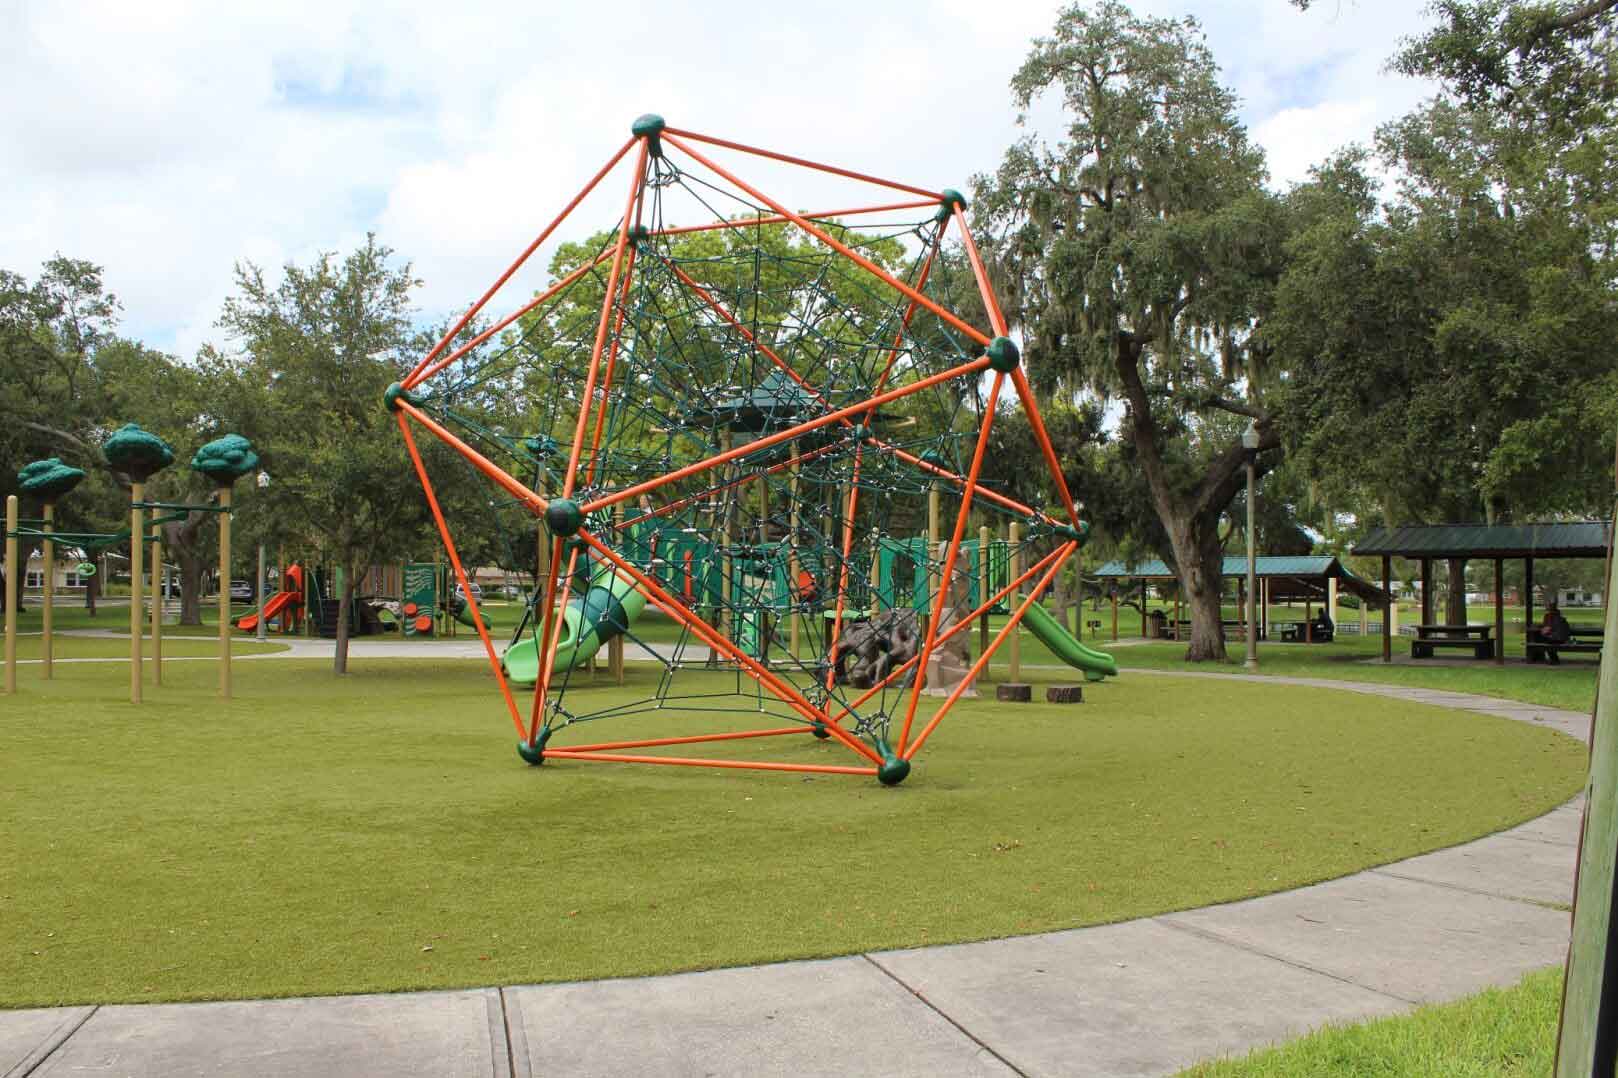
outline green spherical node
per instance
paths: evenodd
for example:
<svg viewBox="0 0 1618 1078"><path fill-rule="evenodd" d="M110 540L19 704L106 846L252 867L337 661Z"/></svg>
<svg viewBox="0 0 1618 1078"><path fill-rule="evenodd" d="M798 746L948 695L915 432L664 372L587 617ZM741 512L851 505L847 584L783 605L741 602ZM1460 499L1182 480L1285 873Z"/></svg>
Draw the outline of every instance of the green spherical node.
<svg viewBox="0 0 1618 1078"><path fill-rule="evenodd" d="M1005 337L996 337L990 342L985 351L990 361L990 368L1001 373L1011 373L1020 365L1020 351L1013 341Z"/></svg>
<svg viewBox="0 0 1618 1078"><path fill-rule="evenodd" d="M571 536L577 533L583 525L583 514L579 505L576 501L566 498L560 498L551 502L545 512L546 524L554 536Z"/></svg>
<svg viewBox="0 0 1618 1078"><path fill-rule="evenodd" d="M401 383L396 381L388 386L384 393L384 403L389 411L398 411L400 399L408 399L408 395L403 388Z"/></svg>
<svg viewBox="0 0 1618 1078"><path fill-rule="evenodd" d="M628 239L630 243L638 244L649 241L651 237L651 232L649 228L643 224L639 224L632 227L628 234Z"/></svg>
<svg viewBox="0 0 1618 1078"><path fill-rule="evenodd" d="M637 118L632 124L632 134L636 137L656 136L664 130L665 122L660 115L648 113Z"/></svg>
<svg viewBox="0 0 1618 1078"><path fill-rule="evenodd" d="M890 755L884 758L883 763L878 767L877 776L884 786L895 786L902 782L910 773L911 765L909 761L899 757Z"/></svg>
<svg viewBox="0 0 1618 1078"><path fill-rule="evenodd" d="M960 192L951 188L945 188L941 194L940 208L935 219L941 221L953 215L956 208L963 210L967 208L968 202Z"/></svg>
<svg viewBox="0 0 1618 1078"><path fill-rule="evenodd" d="M544 761L542 743L538 746L531 746L525 741L518 741L517 746L518 755L528 764L534 766L541 765Z"/></svg>
<svg viewBox="0 0 1618 1078"><path fill-rule="evenodd" d="M817 721L812 726L812 732L814 737L820 740L828 740L831 736L824 723Z"/></svg>

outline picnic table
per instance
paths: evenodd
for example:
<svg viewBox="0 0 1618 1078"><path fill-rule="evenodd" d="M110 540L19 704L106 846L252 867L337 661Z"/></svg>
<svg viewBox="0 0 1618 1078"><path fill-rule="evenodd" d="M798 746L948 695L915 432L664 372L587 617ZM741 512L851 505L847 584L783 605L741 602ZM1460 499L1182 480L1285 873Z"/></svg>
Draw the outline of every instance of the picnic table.
<svg viewBox="0 0 1618 1078"><path fill-rule="evenodd" d="M1494 654L1494 642L1491 638L1493 626L1485 624L1420 624L1415 627L1417 636L1411 641L1411 658L1433 658L1435 648L1449 647L1472 650L1476 659L1491 659Z"/></svg>
<svg viewBox="0 0 1618 1078"><path fill-rule="evenodd" d="M1284 642L1306 642L1319 643L1330 642L1333 634L1321 628L1318 623L1303 621L1273 622L1280 630L1280 639Z"/></svg>

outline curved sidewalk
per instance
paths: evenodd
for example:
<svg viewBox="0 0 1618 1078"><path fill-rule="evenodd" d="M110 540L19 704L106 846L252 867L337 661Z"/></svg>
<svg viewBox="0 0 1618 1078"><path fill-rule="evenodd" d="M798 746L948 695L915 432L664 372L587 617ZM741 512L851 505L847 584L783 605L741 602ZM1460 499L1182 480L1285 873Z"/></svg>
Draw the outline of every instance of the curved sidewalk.
<svg viewBox="0 0 1618 1078"><path fill-rule="evenodd" d="M0 1077L95 1075L166 1076L462 1075L501 1078L585 1074L1163 1075L1208 1058L1294 1037L1327 1022L1355 1021L1461 996L1564 960L1580 816L1577 799L1535 820L1483 839L1289 892L1111 925L984 942L658 977L426 993L190 1004L118 1005L0 1012ZM1231 678L1368 693L1548 725L1585 741L1588 715L1459 693L1333 680L1136 669L1130 675Z"/></svg>

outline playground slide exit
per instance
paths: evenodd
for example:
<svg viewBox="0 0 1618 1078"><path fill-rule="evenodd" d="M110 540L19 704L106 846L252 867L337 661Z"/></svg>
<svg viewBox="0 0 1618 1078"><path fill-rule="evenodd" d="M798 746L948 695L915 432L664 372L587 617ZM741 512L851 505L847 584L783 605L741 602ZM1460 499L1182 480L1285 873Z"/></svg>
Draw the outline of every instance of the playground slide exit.
<svg viewBox="0 0 1618 1078"><path fill-rule="evenodd" d="M1029 629L1050 651L1064 662L1084 672L1088 681L1101 681L1106 676L1118 676L1118 669L1115 658L1110 654L1087 647L1075 638L1036 601L1027 608L1021 624Z"/></svg>
<svg viewBox="0 0 1618 1078"><path fill-rule="evenodd" d="M582 666L613 638L624 632L644 610L647 598L635 588L633 580L610 565L603 565L594 575L583 597L570 600L562 611L563 625L552 672L560 672ZM540 666L538 632L531 632L507 648L502 659L508 679L517 685L531 685L538 680Z"/></svg>

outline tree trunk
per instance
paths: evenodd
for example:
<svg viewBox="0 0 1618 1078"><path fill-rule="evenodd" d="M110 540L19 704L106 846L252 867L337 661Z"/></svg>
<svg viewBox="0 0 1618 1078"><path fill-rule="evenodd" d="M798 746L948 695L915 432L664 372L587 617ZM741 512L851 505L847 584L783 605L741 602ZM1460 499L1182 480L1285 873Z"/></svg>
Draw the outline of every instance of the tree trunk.
<svg viewBox="0 0 1618 1078"><path fill-rule="evenodd" d="M180 564L180 575L181 595L179 624L187 626L199 626L203 623L201 615L203 584L205 566L202 560L177 547L174 551Z"/></svg>
<svg viewBox="0 0 1618 1078"><path fill-rule="evenodd" d="M1467 606L1466 599L1467 585L1465 573L1466 563L1465 559L1449 559L1447 579L1446 623L1456 625L1467 624Z"/></svg>
<svg viewBox="0 0 1618 1078"><path fill-rule="evenodd" d="M203 527L207 514L192 512L186 521L169 523L163 527L165 554L178 562L180 569L180 624L186 626L200 626L202 622L203 583L207 569L215 559L215 550L204 550L202 541L205 533Z"/></svg>
<svg viewBox="0 0 1618 1078"><path fill-rule="evenodd" d="M337 675L347 674L349 637L350 631L349 612L355 592L357 575L351 567L344 571L344 582L338 607L335 638L334 670Z"/></svg>
<svg viewBox="0 0 1618 1078"><path fill-rule="evenodd" d="M1175 556L1177 572L1191 620L1191 637L1184 658L1187 662L1224 661L1226 654L1222 622L1222 576L1223 554L1218 535L1218 520L1215 516L1211 522L1194 518L1189 522L1174 521L1169 533Z"/></svg>
<svg viewBox="0 0 1618 1078"><path fill-rule="evenodd" d="M97 603L100 595L102 579L105 567L102 559L95 559L95 566L97 571L85 581L85 605L90 617L97 617Z"/></svg>

